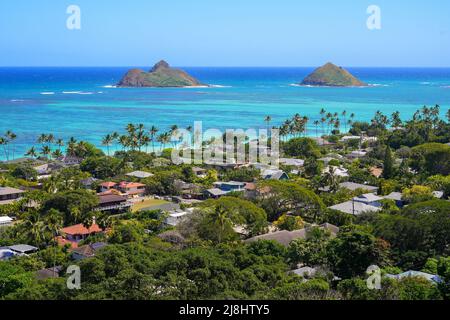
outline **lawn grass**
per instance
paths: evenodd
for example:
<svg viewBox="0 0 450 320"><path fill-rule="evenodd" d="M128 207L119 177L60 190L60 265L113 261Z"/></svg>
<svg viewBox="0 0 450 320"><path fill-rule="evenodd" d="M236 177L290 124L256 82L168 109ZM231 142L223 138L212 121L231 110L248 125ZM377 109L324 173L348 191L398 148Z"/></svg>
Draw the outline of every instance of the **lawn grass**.
<svg viewBox="0 0 450 320"><path fill-rule="evenodd" d="M156 206L168 203L170 203L164 200L154 199L148 199L141 202L139 202L133 205L131 209L133 213L141 210L145 208L150 208L148 207Z"/></svg>

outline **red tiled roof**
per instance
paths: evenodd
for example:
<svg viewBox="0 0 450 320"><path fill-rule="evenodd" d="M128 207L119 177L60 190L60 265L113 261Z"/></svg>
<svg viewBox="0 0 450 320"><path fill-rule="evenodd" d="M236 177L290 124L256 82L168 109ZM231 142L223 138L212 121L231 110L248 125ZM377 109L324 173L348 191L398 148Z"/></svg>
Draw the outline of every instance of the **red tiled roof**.
<svg viewBox="0 0 450 320"><path fill-rule="evenodd" d="M61 229L61 232L65 234L72 235L88 235L94 233L98 233L104 231L96 224L94 224L88 229L82 224L72 226Z"/></svg>
<svg viewBox="0 0 450 320"><path fill-rule="evenodd" d="M62 246L66 246L64 245L69 244L72 250L73 249L78 248L78 246L77 242L67 240L60 236L56 237L56 238L58 245Z"/></svg>
<svg viewBox="0 0 450 320"><path fill-rule="evenodd" d="M246 190L251 191L256 190L256 184L254 183L246 183L245 188Z"/></svg>
<svg viewBox="0 0 450 320"><path fill-rule="evenodd" d="M125 188L125 189L141 187L145 187L145 184L140 183L128 182L121 182L119 185L120 188Z"/></svg>
<svg viewBox="0 0 450 320"><path fill-rule="evenodd" d="M117 185L117 183L113 182L105 182L101 184L100 185L100 186L108 188L111 188Z"/></svg>

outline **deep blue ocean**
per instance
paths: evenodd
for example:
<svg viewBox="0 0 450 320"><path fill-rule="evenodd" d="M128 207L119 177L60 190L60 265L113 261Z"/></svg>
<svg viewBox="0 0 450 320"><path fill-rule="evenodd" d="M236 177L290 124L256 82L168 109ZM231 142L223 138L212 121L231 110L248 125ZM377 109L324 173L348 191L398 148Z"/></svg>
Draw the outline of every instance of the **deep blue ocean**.
<svg viewBox="0 0 450 320"><path fill-rule="evenodd" d="M314 134L313 120L320 118L319 112L322 107L333 113L345 110L356 115L355 120L370 120L378 109L389 115L396 110L400 111L403 118L407 118L424 105L441 105L442 117L450 106L450 69L349 68L349 72L373 86L362 88L318 88L295 86L314 68L182 68L204 83L214 85L210 88L182 88L174 89L132 88L113 88L129 68L0 68L0 134L11 129L18 137L14 145L16 155L22 155L26 149L33 145L41 133L52 133L58 138L67 139L71 137L91 142L99 146L103 136L114 131L122 132L127 123L142 123L148 126L155 125L162 131L175 124L181 127L192 125L194 121L203 121L204 130L211 128L225 129L230 128L265 128L264 117L269 114L273 119L271 125L277 125L297 113L311 118L309 133ZM0 160L4 156L0 149Z"/></svg>

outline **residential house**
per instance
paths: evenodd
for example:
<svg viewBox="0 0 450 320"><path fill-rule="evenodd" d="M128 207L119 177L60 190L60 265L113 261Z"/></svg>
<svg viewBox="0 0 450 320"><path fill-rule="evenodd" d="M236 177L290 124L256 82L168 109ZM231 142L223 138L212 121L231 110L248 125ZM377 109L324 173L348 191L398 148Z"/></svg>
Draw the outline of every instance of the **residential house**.
<svg viewBox="0 0 450 320"><path fill-rule="evenodd" d="M65 166L69 167L70 166L75 166L80 165L83 160L82 158L74 156L70 156L66 155L66 156L59 157L57 160Z"/></svg>
<svg viewBox="0 0 450 320"><path fill-rule="evenodd" d="M331 169L335 176L345 178L350 176L347 169L343 167L330 166L326 166L328 167L325 167L322 173L329 173Z"/></svg>
<svg viewBox="0 0 450 320"><path fill-rule="evenodd" d="M397 207L402 208L405 204L405 202L403 200L403 196L401 192L393 192L388 195L383 197L384 199L393 200L397 206Z"/></svg>
<svg viewBox="0 0 450 320"><path fill-rule="evenodd" d="M377 193L379 188L374 186L367 185L350 182L343 182L339 184L340 188L345 188L351 191L355 191L359 189L365 190L372 193Z"/></svg>
<svg viewBox="0 0 450 320"><path fill-rule="evenodd" d="M368 205L376 207L382 207L382 205L380 201L384 199L383 197L380 197L372 193L368 193L353 198L353 201L362 203Z"/></svg>
<svg viewBox="0 0 450 320"><path fill-rule="evenodd" d="M380 178L382 176L383 170L382 168L375 167L371 167L369 170L371 174L372 175L377 178Z"/></svg>
<svg viewBox="0 0 450 320"><path fill-rule="evenodd" d="M127 172L126 176L139 179L143 179L148 178L154 176L153 174L148 172L142 171L136 171L128 173Z"/></svg>
<svg viewBox="0 0 450 320"><path fill-rule="evenodd" d="M49 268L43 269L42 269L36 272L36 278L39 280L43 280L53 278L58 278L63 269L62 266L57 266Z"/></svg>
<svg viewBox="0 0 450 320"><path fill-rule="evenodd" d="M102 242L99 242L91 244L75 248L72 251L72 258L75 260L82 260L88 258L94 257L100 249L101 249L107 246L107 243Z"/></svg>
<svg viewBox="0 0 450 320"><path fill-rule="evenodd" d="M335 210L349 214L355 215L359 215L365 212L376 212L381 211L381 208L366 204L365 203L352 200L329 207L329 209Z"/></svg>
<svg viewBox="0 0 450 320"><path fill-rule="evenodd" d="M13 219L8 216L0 216L0 227L2 227L11 226L13 222Z"/></svg>
<svg viewBox="0 0 450 320"><path fill-rule="evenodd" d="M24 256L34 253L38 251L38 248L30 245L24 244L21 244L17 245L13 245L8 247L9 249L15 253L15 255Z"/></svg>
<svg viewBox="0 0 450 320"><path fill-rule="evenodd" d="M169 213L169 214L165 221L165 224L169 226L176 226L186 217L190 215L194 212L194 208L189 208L185 210L178 210L170 212Z"/></svg>
<svg viewBox="0 0 450 320"><path fill-rule="evenodd" d="M142 196L145 194L146 190L146 185L141 183L129 182L120 182L116 187L122 194L130 198Z"/></svg>
<svg viewBox="0 0 450 320"><path fill-rule="evenodd" d="M118 185L116 184L118 183L112 182L108 181L110 182L104 182L100 184L100 192L106 192L112 189L116 189L114 188Z"/></svg>
<svg viewBox="0 0 450 320"><path fill-rule="evenodd" d="M0 205L9 204L21 199L25 191L19 189L8 187L0 187Z"/></svg>
<svg viewBox="0 0 450 320"><path fill-rule="evenodd" d="M11 250L7 247L0 247L0 261L5 261L10 259L13 258L16 254Z"/></svg>
<svg viewBox="0 0 450 320"><path fill-rule="evenodd" d="M205 178L207 175L207 170L203 168L197 167L193 167L192 170L195 176L199 178Z"/></svg>
<svg viewBox="0 0 450 320"><path fill-rule="evenodd" d="M404 278L415 277L419 277L427 280L432 283L437 284L441 283L443 281L441 277L440 276L418 271L413 271L411 270L397 275L387 274L386 276L389 278L400 280Z"/></svg>
<svg viewBox="0 0 450 320"><path fill-rule="evenodd" d="M289 177L284 171L280 170L265 170L261 172L261 177L266 180L289 180Z"/></svg>
<svg viewBox="0 0 450 320"><path fill-rule="evenodd" d="M232 192L237 191L237 192L241 191L245 191L244 190L246 183L244 182L228 181L230 182L215 182L213 186L227 192Z"/></svg>
<svg viewBox="0 0 450 320"><path fill-rule="evenodd" d="M90 228L86 228L83 224L79 224L67 227L60 230L61 237L57 237L58 244L62 245L70 244L71 248L77 248L79 242L86 239L88 236L105 232L94 222Z"/></svg>
<svg viewBox="0 0 450 320"><path fill-rule="evenodd" d="M306 239L308 232L311 228L306 228L298 230L290 231L285 230L273 232L253 237L243 241L247 243L255 242L261 240L268 240L275 241L286 247L288 247L290 243L294 240L299 239ZM331 224L326 223L319 226L318 227L324 230L328 230L332 236L336 236L339 231L338 227Z"/></svg>
<svg viewBox="0 0 450 320"><path fill-rule="evenodd" d="M99 180L93 177L89 177L89 178L84 179L80 181L81 185L86 189L92 189L92 188Z"/></svg>
<svg viewBox="0 0 450 320"><path fill-rule="evenodd" d="M356 151L352 151L349 155L348 153L346 156L349 160L353 160L363 158L367 155L367 151L363 150L354 150Z"/></svg>
<svg viewBox="0 0 450 320"><path fill-rule="evenodd" d="M98 195L99 204L97 208L96 209L97 211L115 213L123 212L128 210L132 205L132 203L128 201L129 200L125 197L120 195L110 194L107 194L103 195Z"/></svg>
<svg viewBox="0 0 450 320"><path fill-rule="evenodd" d="M245 191L246 182L240 182L230 181L228 182L215 182L214 184L214 188L209 189L205 191L206 196L216 199L221 197L231 192L241 192Z"/></svg>
<svg viewBox="0 0 450 320"><path fill-rule="evenodd" d="M287 158L281 158L280 157L279 162L281 165L297 167L295 168L299 169L304 166L305 160L301 159Z"/></svg>

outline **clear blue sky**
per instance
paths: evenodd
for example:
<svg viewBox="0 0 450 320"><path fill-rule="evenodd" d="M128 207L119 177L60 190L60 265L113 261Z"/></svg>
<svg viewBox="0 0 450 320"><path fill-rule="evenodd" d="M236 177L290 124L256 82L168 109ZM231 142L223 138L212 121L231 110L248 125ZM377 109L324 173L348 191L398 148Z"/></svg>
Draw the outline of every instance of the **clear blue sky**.
<svg viewBox="0 0 450 320"><path fill-rule="evenodd" d="M184 0L70 0L42 0L36 1L22 0L2 1L0 3L0 66L147 66L162 58L177 66L317 66L329 61L345 66L450 66L450 0L369 0ZM71 31L66 28L66 8L71 4L79 5L82 11L82 30ZM380 5L382 12L382 30L369 31L366 26L366 8L372 4Z"/></svg>

